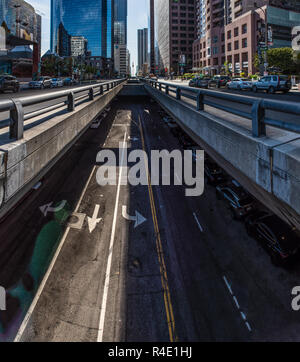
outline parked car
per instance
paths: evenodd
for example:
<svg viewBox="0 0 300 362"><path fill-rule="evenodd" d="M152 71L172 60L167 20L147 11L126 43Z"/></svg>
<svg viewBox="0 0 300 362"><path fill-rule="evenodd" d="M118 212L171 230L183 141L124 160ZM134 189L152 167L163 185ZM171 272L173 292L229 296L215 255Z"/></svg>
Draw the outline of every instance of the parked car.
<svg viewBox="0 0 300 362"><path fill-rule="evenodd" d="M62 79L60 78L53 78L51 81L51 87L54 88L63 87L64 83Z"/></svg>
<svg viewBox="0 0 300 362"><path fill-rule="evenodd" d="M0 91L3 92L9 90L15 92L15 93L19 91L20 89L20 85L18 79L13 76L7 75L3 75L5 76L0 76Z"/></svg>
<svg viewBox="0 0 300 362"><path fill-rule="evenodd" d="M209 81L209 87L214 87L218 88L225 87L230 80L231 80L229 76L224 76L218 75L214 77Z"/></svg>
<svg viewBox="0 0 300 362"><path fill-rule="evenodd" d="M205 160L204 171L207 181L208 184L215 186L225 183L228 179L228 177L226 173L213 161L209 159Z"/></svg>
<svg viewBox="0 0 300 362"><path fill-rule="evenodd" d="M228 82L227 83L226 85L227 89L231 89L244 90L244 89L248 90L252 90L252 82L249 80L245 78L235 78Z"/></svg>
<svg viewBox="0 0 300 362"><path fill-rule="evenodd" d="M291 227L275 215L270 213L267 211L260 211L246 218L245 223L248 235L259 241L271 256L271 261L276 265L285 265L292 257L298 253L300 245L300 237Z"/></svg>
<svg viewBox="0 0 300 362"><path fill-rule="evenodd" d="M277 91L281 91L285 93L287 93L291 90L292 86L291 82L288 77L289 76L273 75L269 75L271 76L266 76L261 78L259 81L253 82L252 90L255 92L260 91L258 90L263 90L271 94L275 93Z"/></svg>
<svg viewBox="0 0 300 362"><path fill-rule="evenodd" d="M210 78L206 77L204 78L199 78L196 83L196 87L199 88L203 88L208 89Z"/></svg>
<svg viewBox="0 0 300 362"><path fill-rule="evenodd" d="M51 88L52 83L52 79L50 77L44 76L45 77L40 77L38 80L29 82L29 88L33 89L36 88L42 89L47 88Z"/></svg>
<svg viewBox="0 0 300 362"><path fill-rule="evenodd" d="M65 86L69 86L76 85L78 83L77 80L73 79L75 78L67 77L69 78L65 78L63 82Z"/></svg>
<svg viewBox="0 0 300 362"><path fill-rule="evenodd" d="M196 87L196 86L198 79L196 76L195 78L194 78L190 80L188 85L191 87Z"/></svg>
<svg viewBox="0 0 300 362"><path fill-rule="evenodd" d="M241 220L243 219L251 213L255 211L255 201L247 191L246 191L237 181L233 180L225 184L218 185L216 189L218 199L224 199L229 204L230 210L234 219Z"/></svg>

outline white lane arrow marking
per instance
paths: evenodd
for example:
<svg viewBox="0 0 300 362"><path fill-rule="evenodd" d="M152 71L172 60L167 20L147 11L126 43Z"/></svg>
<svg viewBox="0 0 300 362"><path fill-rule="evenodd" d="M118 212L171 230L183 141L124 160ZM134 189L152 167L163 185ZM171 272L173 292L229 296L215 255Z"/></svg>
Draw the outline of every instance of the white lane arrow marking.
<svg viewBox="0 0 300 362"><path fill-rule="evenodd" d="M123 218L124 218L130 221L135 221L134 229L135 228L136 228L140 225L144 223L144 222L148 220L142 216L138 211L135 211L135 216L132 216L128 215L127 210L127 206L123 205L122 210L122 214Z"/></svg>
<svg viewBox="0 0 300 362"><path fill-rule="evenodd" d="M53 203L54 202L52 202L41 207L40 206L40 210L45 217L46 217L49 212L57 212L63 209L68 201L64 200L62 201L61 201L60 205L54 208L52 207Z"/></svg>
<svg viewBox="0 0 300 362"><path fill-rule="evenodd" d="M89 230L91 234L95 229L97 225L102 219L103 218L97 218L99 213L100 205L96 204L95 207L94 211L93 216L92 218L88 217L88 220Z"/></svg>

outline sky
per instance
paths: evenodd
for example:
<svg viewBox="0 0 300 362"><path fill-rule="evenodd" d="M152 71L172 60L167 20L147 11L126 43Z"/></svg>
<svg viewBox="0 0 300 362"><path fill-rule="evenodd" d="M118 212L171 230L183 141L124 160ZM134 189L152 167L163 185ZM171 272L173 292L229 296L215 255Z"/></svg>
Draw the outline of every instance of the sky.
<svg viewBox="0 0 300 362"><path fill-rule="evenodd" d="M128 0L128 48L130 52L131 56L131 63L137 64L137 29L141 28L148 27L148 6L149 0ZM50 0L25 0L30 4L42 15L42 55L50 48Z"/></svg>

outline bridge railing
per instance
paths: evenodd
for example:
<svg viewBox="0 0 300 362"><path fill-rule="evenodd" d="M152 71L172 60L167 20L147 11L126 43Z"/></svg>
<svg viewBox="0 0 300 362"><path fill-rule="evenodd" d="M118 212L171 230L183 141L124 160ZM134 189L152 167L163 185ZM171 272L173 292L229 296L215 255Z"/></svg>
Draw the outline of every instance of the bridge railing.
<svg viewBox="0 0 300 362"><path fill-rule="evenodd" d="M76 106L86 101L91 101L96 97L102 95L125 81L125 79L119 79L106 82L85 86L54 92L45 93L37 95L4 100L0 100L0 115L4 112L10 112L9 119L0 121L0 129L9 127L9 138L19 140L23 138L24 130L24 122L41 115L60 109L65 106L66 106L67 111L72 112L75 110ZM38 109L24 113L27 106L41 105ZM54 101L56 100L60 101L54 104L45 106L45 102Z"/></svg>
<svg viewBox="0 0 300 362"><path fill-rule="evenodd" d="M300 104L297 102L286 102L246 96L226 93L210 90L190 88L191 87L144 79L148 84L159 91L175 98L180 101L187 102L186 99L190 99L195 101L195 106L198 111L203 111L205 105L248 119L252 121L252 133L254 137L260 137L266 135L266 125L276 127L285 130L300 133L300 117L298 122L288 122L270 118L266 116L266 111L271 111L300 116ZM216 100L222 100L235 103L238 105L241 104L251 107L249 112L237 108L233 108L228 105L217 103Z"/></svg>

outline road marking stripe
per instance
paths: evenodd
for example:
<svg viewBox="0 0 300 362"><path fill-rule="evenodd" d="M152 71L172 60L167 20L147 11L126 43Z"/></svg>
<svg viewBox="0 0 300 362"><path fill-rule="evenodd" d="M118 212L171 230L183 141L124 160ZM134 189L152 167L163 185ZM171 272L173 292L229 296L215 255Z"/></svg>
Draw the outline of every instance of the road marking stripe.
<svg viewBox="0 0 300 362"><path fill-rule="evenodd" d="M199 228L202 233L204 232L204 230L201 225L197 217L196 213L193 213L193 215Z"/></svg>
<svg viewBox="0 0 300 362"><path fill-rule="evenodd" d="M170 292L168 282L167 271L165 263L164 256L161 239L160 232L157 219L157 214L156 209L153 192L151 181L151 178L148 166L145 161L146 170L148 179L148 189L151 209L154 226L155 231L156 235L156 245L159 263L160 267L161 281L164 292L164 300L168 326L170 339L171 342L177 342L178 338L176 334L175 326L175 322ZM146 149L142 124L139 114L139 127L141 136L142 146L145 153Z"/></svg>
<svg viewBox="0 0 300 362"><path fill-rule="evenodd" d="M43 291L45 286L54 266L57 259L66 239L71 228L67 227L59 245L45 275L31 304L29 309L26 314L22 323L14 340L15 343L20 341L30 319L36 306L39 299ZM94 173L96 166L94 166L78 202L76 208L74 212L78 212L82 200Z"/></svg>
<svg viewBox="0 0 300 362"><path fill-rule="evenodd" d="M240 311L240 314L243 320L244 321L247 328L251 333L252 331L252 329L248 321L247 322L247 317L246 315L241 309L237 299L232 290L231 286L226 277L227 276L223 276L223 279L234 301L238 310Z"/></svg>
<svg viewBox="0 0 300 362"><path fill-rule="evenodd" d="M107 266L106 270L104 287L102 300L100 318L99 323L99 327L97 339L98 342L102 342L103 338L105 318L107 305L108 294L110 281L110 274L112 261L114 242L115 238L116 224L118 211L120 191L122 175L123 171L123 167L120 167L118 184L115 204L113 221L112 228L110 243L109 248L109 252ZM121 165L125 164L124 163L125 146L126 142L127 132L125 132L124 136L122 152L121 161Z"/></svg>

